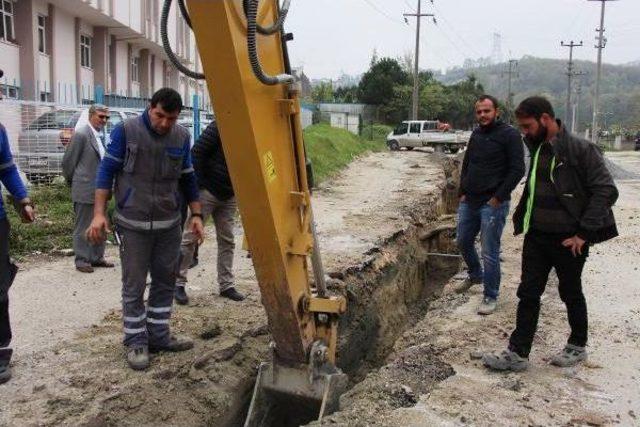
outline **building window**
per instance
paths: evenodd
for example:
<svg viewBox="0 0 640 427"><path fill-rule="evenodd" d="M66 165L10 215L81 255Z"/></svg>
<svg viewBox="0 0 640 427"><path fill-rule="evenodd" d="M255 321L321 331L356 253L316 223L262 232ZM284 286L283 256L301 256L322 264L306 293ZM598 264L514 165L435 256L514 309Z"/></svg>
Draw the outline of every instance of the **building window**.
<svg viewBox="0 0 640 427"><path fill-rule="evenodd" d="M39 15L37 16L38 22L38 50L42 53L46 53L46 20L45 16Z"/></svg>
<svg viewBox="0 0 640 427"><path fill-rule="evenodd" d="M80 35L81 66L89 68L92 68L91 54L92 44L92 37L84 35Z"/></svg>
<svg viewBox="0 0 640 427"><path fill-rule="evenodd" d="M10 0L0 0L0 39L7 41L15 41L14 26L14 17L13 2Z"/></svg>
<svg viewBox="0 0 640 427"><path fill-rule="evenodd" d="M43 102L51 102L52 100L51 93L49 92L40 92L40 101Z"/></svg>
<svg viewBox="0 0 640 427"><path fill-rule="evenodd" d="M131 80L134 82L140 82L139 67L139 57L132 57L131 62Z"/></svg>
<svg viewBox="0 0 640 427"><path fill-rule="evenodd" d="M4 98L11 99L18 99L19 91L18 87L6 85L1 85L0 88L0 92L3 96Z"/></svg>

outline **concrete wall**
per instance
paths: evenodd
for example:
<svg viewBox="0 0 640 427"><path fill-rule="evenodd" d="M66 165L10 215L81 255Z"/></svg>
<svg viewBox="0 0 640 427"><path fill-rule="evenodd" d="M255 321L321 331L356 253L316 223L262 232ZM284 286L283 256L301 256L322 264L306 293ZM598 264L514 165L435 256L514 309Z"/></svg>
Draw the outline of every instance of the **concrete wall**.
<svg viewBox="0 0 640 427"><path fill-rule="evenodd" d="M0 49L1 67L4 72L4 76L1 80L2 84L14 85L14 81L20 86L20 49L17 45L8 42L0 41Z"/></svg>
<svg viewBox="0 0 640 427"><path fill-rule="evenodd" d="M53 54L54 58L53 65L53 77L55 84L61 86L61 92L67 94L67 102L69 101L68 88L66 91L62 87L72 86L76 87L76 37L74 33L75 25L75 21L74 17L63 10L56 8L52 21L53 29ZM62 101L60 97L56 99Z"/></svg>

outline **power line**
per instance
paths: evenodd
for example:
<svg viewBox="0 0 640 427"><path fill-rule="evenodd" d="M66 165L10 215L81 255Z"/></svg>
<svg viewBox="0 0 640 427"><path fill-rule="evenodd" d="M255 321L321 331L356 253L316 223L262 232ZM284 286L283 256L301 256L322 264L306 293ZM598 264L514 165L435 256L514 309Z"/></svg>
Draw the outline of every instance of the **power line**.
<svg viewBox="0 0 640 427"><path fill-rule="evenodd" d="M456 30L453 26L438 7L434 4L432 5L438 14L439 19L443 21L446 25L450 27L451 31L456 35L469 50L472 54L478 58L483 56L477 52L460 34L460 32Z"/></svg>
<svg viewBox="0 0 640 427"><path fill-rule="evenodd" d="M390 15L380 8L374 3L370 0L364 0L367 4L380 14L384 16L388 19L398 24L405 25L405 22L399 20Z"/></svg>

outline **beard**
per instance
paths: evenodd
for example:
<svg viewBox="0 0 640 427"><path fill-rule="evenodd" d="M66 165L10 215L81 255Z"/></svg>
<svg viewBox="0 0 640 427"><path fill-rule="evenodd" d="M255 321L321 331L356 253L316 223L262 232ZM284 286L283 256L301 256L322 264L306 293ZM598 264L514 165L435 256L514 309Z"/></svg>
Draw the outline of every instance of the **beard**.
<svg viewBox="0 0 640 427"><path fill-rule="evenodd" d="M535 135L531 136L527 136L527 140L532 144L534 145L538 145L545 141L547 138L548 132L548 128L545 126L540 122L538 122L539 127L537 132Z"/></svg>

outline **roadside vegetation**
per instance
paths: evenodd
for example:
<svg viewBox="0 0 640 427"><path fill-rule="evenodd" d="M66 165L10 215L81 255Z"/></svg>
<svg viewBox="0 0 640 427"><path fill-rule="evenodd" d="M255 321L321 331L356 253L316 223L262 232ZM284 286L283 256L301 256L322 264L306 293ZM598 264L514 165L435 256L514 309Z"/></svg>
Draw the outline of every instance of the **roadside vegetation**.
<svg viewBox="0 0 640 427"><path fill-rule="evenodd" d="M71 248L74 223L73 203L70 196L70 187L59 183L46 186L33 186L30 190L30 196L36 206L37 219L34 224L22 224L8 199L5 205L11 223L10 244L12 256L19 258L29 254L51 254L57 251ZM385 138L391 127L376 124L363 127L362 138L345 130L332 128L327 124L312 125L304 131L309 156L313 164L316 183L323 181L345 167L356 157L368 151L379 151L385 148Z"/></svg>

